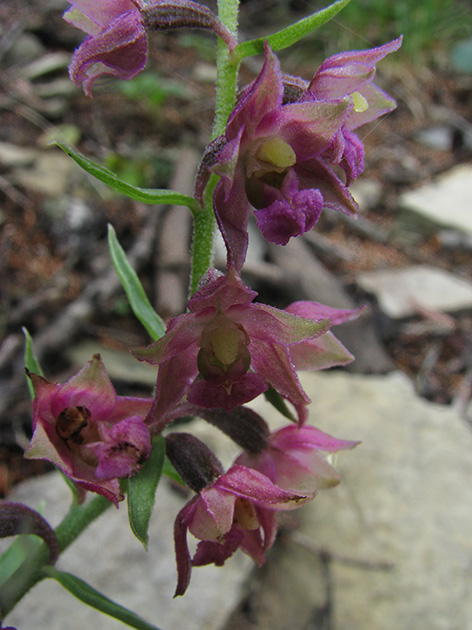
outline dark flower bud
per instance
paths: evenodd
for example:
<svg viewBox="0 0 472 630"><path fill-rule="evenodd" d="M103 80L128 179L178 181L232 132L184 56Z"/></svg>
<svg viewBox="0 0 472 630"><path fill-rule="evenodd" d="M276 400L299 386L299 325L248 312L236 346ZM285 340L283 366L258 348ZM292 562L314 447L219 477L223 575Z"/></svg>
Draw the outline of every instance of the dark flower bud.
<svg viewBox="0 0 472 630"><path fill-rule="evenodd" d="M267 446L270 433L269 426L261 416L254 411L246 407L241 406L235 408L229 413L222 409L203 409L198 411L198 415L221 430L222 431L249 454L256 454L265 450Z"/></svg>
<svg viewBox="0 0 472 630"><path fill-rule="evenodd" d="M235 47L237 43L235 38L214 13L207 7L191 0L159 0L153 4L146 5L141 11L144 27L149 30L163 30L183 28L201 28L213 30L228 46L231 52Z"/></svg>
<svg viewBox="0 0 472 630"><path fill-rule="evenodd" d="M197 493L209 485L224 472L221 464L215 455L206 445L193 435L181 432L175 432L166 436L166 454L174 467L188 486Z"/></svg>

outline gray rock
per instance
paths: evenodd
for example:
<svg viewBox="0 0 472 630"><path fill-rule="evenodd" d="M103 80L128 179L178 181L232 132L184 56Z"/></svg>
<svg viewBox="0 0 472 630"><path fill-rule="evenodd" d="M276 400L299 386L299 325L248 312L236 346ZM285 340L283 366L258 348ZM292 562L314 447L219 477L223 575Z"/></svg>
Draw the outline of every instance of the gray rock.
<svg viewBox="0 0 472 630"><path fill-rule="evenodd" d="M339 458L343 481L338 488L324 493L305 509L301 531L320 549L330 553L334 609L332 630L397 630L402 627L420 630L461 630L472 627L472 592L469 587L472 567L472 514L468 481L472 474L472 432L454 410L417 398L407 378L398 372L384 377L350 377L340 373L311 375L304 382L313 399L311 418L334 435L363 441L354 451Z"/></svg>
<svg viewBox="0 0 472 630"><path fill-rule="evenodd" d="M350 191L357 203L358 203L360 212L364 212L372 209L376 207L380 201L382 193L382 184L376 180L367 178L355 181L351 186Z"/></svg>
<svg viewBox="0 0 472 630"><path fill-rule="evenodd" d="M472 209L470 192L472 177L472 165L466 164L456 167L441 176L434 182L403 194L400 198L400 206L439 226L456 228L468 234L472 234Z"/></svg>
<svg viewBox="0 0 472 630"><path fill-rule="evenodd" d="M419 130L415 136L415 139L420 143L427 147L440 151L446 151L451 149L453 144L453 137L454 131L452 127L447 125L437 125L439 126L430 127Z"/></svg>
<svg viewBox="0 0 472 630"><path fill-rule="evenodd" d="M342 475L342 483L336 488L321 492L313 502L290 514L292 530L298 520L299 528L280 537L265 567L253 575L243 601L224 630L319 630L326 628L333 630L464 630L472 627L472 592L470 588L472 561L472 514L468 482L472 474L472 431L454 409L430 403L417 397L408 378L399 372L384 376L355 376L340 372L302 374L302 382L312 401L309 421L337 437L363 441L353 451L340 454L335 465ZM258 402L257 409L267 417L270 408Z"/></svg>
<svg viewBox="0 0 472 630"><path fill-rule="evenodd" d="M0 164L5 167L20 167L29 166L34 163L38 156L38 151L32 148L24 147L8 142L0 142Z"/></svg>
<svg viewBox="0 0 472 630"><path fill-rule="evenodd" d="M375 295L383 312L392 318L401 318L410 316L422 310L430 311L453 312L472 307L472 284L443 270L421 265L400 269L383 270L361 273L356 278L357 285L366 291Z"/></svg>
<svg viewBox="0 0 472 630"><path fill-rule="evenodd" d="M28 169L24 168L15 169L13 176L14 181L28 189L52 197L59 197L67 193L69 176L76 168L76 164L67 156L58 150L56 151L45 151L40 153L33 167Z"/></svg>

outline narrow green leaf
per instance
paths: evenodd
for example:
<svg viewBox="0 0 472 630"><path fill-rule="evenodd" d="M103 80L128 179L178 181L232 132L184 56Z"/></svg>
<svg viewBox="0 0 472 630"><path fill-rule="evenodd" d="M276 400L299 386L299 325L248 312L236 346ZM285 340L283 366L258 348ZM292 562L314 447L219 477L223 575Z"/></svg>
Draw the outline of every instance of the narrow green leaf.
<svg viewBox="0 0 472 630"><path fill-rule="evenodd" d="M327 7L308 16L274 34L260 38L240 43L234 50L230 58L236 63L246 57L264 53L264 42L266 38L273 51L280 50L289 47L311 33L318 28L330 20L350 2L350 0L338 0Z"/></svg>
<svg viewBox="0 0 472 630"><path fill-rule="evenodd" d="M43 376L43 372L40 366L33 347L33 341L31 336L26 328L22 326L22 330L25 336L25 366L28 370L37 374ZM28 376L26 379L31 399L34 399L34 389L31 382Z"/></svg>
<svg viewBox="0 0 472 630"><path fill-rule="evenodd" d="M136 187L122 180L114 173L108 169L94 162L82 154L74 150L63 143L57 141L53 143L60 148L76 162L79 166L105 184L110 188L126 196L141 202L149 204L165 204L180 205L188 207L194 214L198 214L201 210L201 206L196 199L187 195L172 190L164 189L151 189Z"/></svg>
<svg viewBox="0 0 472 630"><path fill-rule="evenodd" d="M113 264L122 284L133 312L146 329L153 340L156 340L164 335L166 327L164 322L152 307L148 299L136 273L127 260L126 255L117 238L113 227L110 223L108 226L108 241L110 253Z"/></svg>
<svg viewBox="0 0 472 630"><path fill-rule="evenodd" d="M56 580L67 590L78 599L84 603L138 630L160 630L157 627L147 622L136 614L111 600L79 578L69 573L60 571L52 567L44 567L43 572L46 576Z"/></svg>
<svg viewBox="0 0 472 630"><path fill-rule="evenodd" d="M170 461L166 455L164 461L163 470L163 474L172 480L177 482L185 486L185 483Z"/></svg>
<svg viewBox="0 0 472 630"><path fill-rule="evenodd" d="M165 440L161 435L153 440L153 447L149 458L139 473L132 477L128 481L128 493L127 497L128 507L128 515L131 529L136 537L143 545L147 550L148 536L148 527L151 514L154 506L156 489L162 474L166 447Z"/></svg>
<svg viewBox="0 0 472 630"><path fill-rule="evenodd" d="M278 411L284 416L293 422L296 422L296 420L283 398L276 390L270 387L264 392L264 396L269 403Z"/></svg>

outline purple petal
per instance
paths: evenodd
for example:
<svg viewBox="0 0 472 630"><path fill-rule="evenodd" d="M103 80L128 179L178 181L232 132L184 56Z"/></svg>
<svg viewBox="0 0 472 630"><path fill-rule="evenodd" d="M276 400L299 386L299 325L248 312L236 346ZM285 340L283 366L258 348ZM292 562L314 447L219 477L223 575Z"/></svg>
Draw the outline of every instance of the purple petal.
<svg viewBox="0 0 472 630"><path fill-rule="evenodd" d="M257 137L274 136L279 137L292 147L296 155L298 162L307 160L320 153L330 145L334 136L346 120L352 108L347 99L335 102L305 102L286 105L270 112L264 117L258 126L255 133Z"/></svg>
<svg viewBox="0 0 472 630"><path fill-rule="evenodd" d="M285 199L273 202L270 206L255 211L257 225L267 241L280 245L286 245L291 237L296 237L310 230L315 225L321 214L323 206L323 198L319 190L310 189L300 191L289 201Z"/></svg>
<svg viewBox="0 0 472 630"><path fill-rule="evenodd" d="M353 361L354 357L332 333L329 332L316 339L309 340L290 347L290 353L291 359L297 371L309 370L316 371L333 367L347 365Z"/></svg>
<svg viewBox="0 0 472 630"><path fill-rule="evenodd" d="M107 420L113 412L116 404L116 393L99 355L95 355L74 377L58 389L51 403L51 412L55 420L65 408L77 406L87 407L95 419Z"/></svg>
<svg viewBox="0 0 472 630"><path fill-rule="evenodd" d="M218 480L225 478L227 473L219 478L210 486L202 490L196 503L194 512L192 518L189 523L189 531L197 538L201 540L210 540L216 542L225 534L230 531L233 521L234 508L236 499L235 493L231 492L222 491Z"/></svg>
<svg viewBox="0 0 472 630"><path fill-rule="evenodd" d="M110 0L107 2L97 2L97 0L68 0L73 5L64 13L63 18L72 25L90 34L95 34L107 27L109 23L123 13L137 10L136 3L131 0ZM92 30L87 30L91 23L96 27Z"/></svg>
<svg viewBox="0 0 472 630"><path fill-rule="evenodd" d="M265 47L265 58L263 66L258 76L243 92L229 119L226 132L226 136L228 140L235 138L238 134L243 124L246 128L250 137L263 116L272 109L276 109L282 105L283 95L283 86L278 59L266 42Z"/></svg>
<svg viewBox="0 0 472 630"><path fill-rule="evenodd" d="M327 318L306 318L263 304L257 303L245 308L235 307L229 310L229 314L245 328L251 339L251 349L259 353L258 346L259 341L272 343L276 345L283 345L296 344L307 339L315 338L325 333L331 325Z"/></svg>
<svg viewBox="0 0 472 630"><path fill-rule="evenodd" d="M233 266L236 270L240 271L245 261L248 244L247 226L249 218L250 208L245 189L245 174L242 169L242 165L239 165L231 188L225 189L224 181L220 181L215 190L213 203L218 224L226 245L228 254L228 267Z"/></svg>
<svg viewBox="0 0 472 630"><path fill-rule="evenodd" d="M204 277L200 287L188 302L188 308L195 313L211 309L215 315L217 310L225 313L228 309L234 305L249 305L258 294L244 284L234 269L229 269L226 275L211 275L209 281Z"/></svg>
<svg viewBox="0 0 472 630"><path fill-rule="evenodd" d="M350 130L354 130L362 125L370 122L385 114L390 112L396 108L396 101L385 92L373 84L368 84L358 91L368 104L368 106L364 111L358 112L354 110L346 122L346 127Z"/></svg>
<svg viewBox="0 0 472 630"><path fill-rule="evenodd" d="M255 374L249 373L231 385L230 390L223 384L215 384L203 380L197 381L190 387L187 398L189 403L205 408L223 408L229 413L236 407L251 401L269 388L263 378Z"/></svg>
<svg viewBox="0 0 472 630"><path fill-rule="evenodd" d="M142 466L149 456L151 449L151 440L149 428L143 422L141 418L127 418L107 430L102 430L101 435L104 441L88 445L88 450L98 458L98 465L95 472L98 480L128 477L134 475Z"/></svg>
<svg viewBox="0 0 472 630"><path fill-rule="evenodd" d="M146 423L152 426L155 431L161 431L175 416L173 415L198 373L197 364L197 360L198 348L195 346L175 358L160 365L157 379L156 390L156 394L152 406L146 419Z"/></svg>
<svg viewBox="0 0 472 630"><path fill-rule="evenodd" d="M195 504L199 497L195 497L191 501L184 506L177 516L174 525L174 540L178 579L177 585L174 597L183 595L187 589L190 582L191 570L191 561L187 541L187 533L189 520L191 519L195 510Z"/></svg>
<svg viewBox="0 0 472 630"><path fill-rule="evenodd" d="M336 175L331 167L325 161L318 159L314 159L298 164L294 167L299 181L300 189L307 188L319 189L323 197L324 203L324 208L328 208L336 211L340 211L349 216L357 216L358 206L347 188Z"/></svg>
<svg viewBox="0 0 472 630"><path fill-rule="evenodd" d="M289 425L273 433L271 440L272 447L282 450L297 450L318 449L327 452L336 452L342 450L351 449L358 445L359 441L340 440L326 433L315 427L306 425L300 428L293 425Z"/></svg>
<svg viewBox="0 0 472 630"><path fill-rule="evenodd" d="M321 100L341 98L358 90L372 80L375 74L375 64L388 54L397 50L401 45L402 37L398 38L380 47L359 51L349 51L335 55L327 59L320 67L311 82L308 89L316 98Z"/></svg>
<svg viewBox="0 0 472 630"><path fill-rule="evenodd" d="M70 77L79 87L82 82L84 91L87 95L91 96L92 85L97 78L103 75L110 75L128 80L137 75L143 68L147 59L147 44L146 33L142 24L140 12L134 10L120 15L112 21L106 29L95 35L89 36L74 53L69 68Z"/></svg>
<svg viewBox="0 0 472 630"><path fill-rule="evenodd" d="M309 301L298 301L289 305L285 310L290 313L309 319L316 321L326 318L330 320L333 326L348 321L356 319L364 309L364 307L353 309L340 309L324 305L317 302Z"/></svg>
<svg viewBox="0 0 472 630"><path fill-rule="evenodd" d="M236 550L240 547L244 534L238 527L233 527L230 531L222 537L221 542L205 541L198 543L196 552L191 561L192 566L204 566L210 564L215 564L215 566L223 566L226 560L233 555Z"/></svg>
<svg viewBox="0 0 472 630"><path fill-rule="evenodd" d="M238 465L234 465L222 476L214 482L215 486L233 495L248 499L256 505L265 508L276 510L287 510L296 508L300 502L306 498L306 497L287 492L277 487L264 475L258 471Z"/></svg>

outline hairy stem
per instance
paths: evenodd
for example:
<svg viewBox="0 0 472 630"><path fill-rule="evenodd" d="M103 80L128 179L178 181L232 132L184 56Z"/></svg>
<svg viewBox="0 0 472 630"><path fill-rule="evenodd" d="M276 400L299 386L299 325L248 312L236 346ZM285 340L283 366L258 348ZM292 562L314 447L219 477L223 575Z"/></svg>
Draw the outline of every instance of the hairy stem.
<svg viewBox="0 0 472 630"><path fill-rule="evenodd" d="M201 278L209 268L213 266L214 252L214 241L216 229L216 222L213 209L213 193L218 181L216 177L212 177L206 189L204 201L204 211L195 216L192 252L192 270L190 282L189 293L194 294ZM212 134L213 139L224 133L228 118L234 106L239 64L230 63L228 48L223 41L219 40L217 46L217 78L215 116ZM239 7L239 0L218 0L219 18L236 38Z"/></svg>

